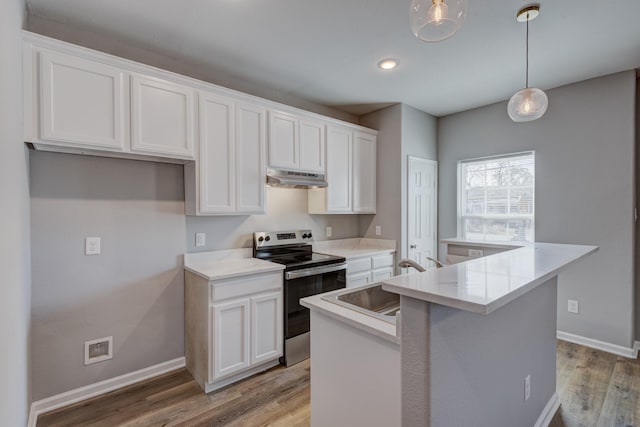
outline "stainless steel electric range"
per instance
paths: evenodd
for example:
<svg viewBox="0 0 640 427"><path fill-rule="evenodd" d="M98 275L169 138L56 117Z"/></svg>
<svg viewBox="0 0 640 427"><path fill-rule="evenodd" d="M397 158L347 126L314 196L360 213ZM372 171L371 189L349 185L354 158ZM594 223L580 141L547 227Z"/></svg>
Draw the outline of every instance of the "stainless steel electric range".
<svg viewBox="0 0 640 427"><path fill-rule="evenodd" d="M310 314L308 309L300 305L299 300L306 297L346 287L346 260L342 257L314 253L312 246L313 238L311 230L299 230L279 232L254 232L254 257L285 265L284 276L284 356L279 360L283 365L290 366L308 358L310 353Z"/></svg>

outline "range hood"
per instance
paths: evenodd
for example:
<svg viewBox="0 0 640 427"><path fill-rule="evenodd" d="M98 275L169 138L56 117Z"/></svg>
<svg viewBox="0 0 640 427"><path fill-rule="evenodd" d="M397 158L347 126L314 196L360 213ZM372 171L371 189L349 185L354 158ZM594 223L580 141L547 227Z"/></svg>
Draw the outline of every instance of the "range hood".
<svg viewBox="0 0 640 427"><path fill-rule="evenodd" d="M287 170L267 169L267 185L273 187L296 188L303 189L324 188L328 186L328 184L325 179L325 175L321 173L312 173Z"/></svg>

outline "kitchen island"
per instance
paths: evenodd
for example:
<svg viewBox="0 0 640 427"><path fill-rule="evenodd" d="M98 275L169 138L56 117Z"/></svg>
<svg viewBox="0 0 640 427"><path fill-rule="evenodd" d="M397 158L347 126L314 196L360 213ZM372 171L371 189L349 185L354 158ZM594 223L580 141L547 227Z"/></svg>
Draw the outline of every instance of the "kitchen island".
<svg viewBox="0 0 640 427"><path fill-rule="evenodd" d="M540 243L534 244L441 268L401 276L382 282L383 289L400 295L400 320L397 333L400 343L400 418L395 425L410 426L441 426L464 425L501 427L547 425L560 404L555 389L557 274L573 263L597 251L598 247ZM309 307L320 316L339 318L316 301L306 301ZM316 396L312 394L312 425L315 418ZM312 363L315 363L314 338L312 333ZM343 322L345 328L353 328L353 322ZM392 364L377 369L395 369ZM363 393L376 393L376 390L363 390Z"/></svg>

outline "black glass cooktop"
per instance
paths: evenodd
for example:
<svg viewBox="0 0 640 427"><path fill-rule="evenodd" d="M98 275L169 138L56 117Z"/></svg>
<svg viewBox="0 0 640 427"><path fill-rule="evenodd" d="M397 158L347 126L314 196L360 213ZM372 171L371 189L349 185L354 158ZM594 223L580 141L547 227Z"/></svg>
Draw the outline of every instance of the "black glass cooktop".
<svg viewBox="0 0 640 427"><path fill-rule="evenodd" d="M341 257L311 252L313 251L311 245L303 246L273 247L256 250L255 257L260 259L285 265L288 271L312 267L342 263L346 261L345 258Z"/></svg>

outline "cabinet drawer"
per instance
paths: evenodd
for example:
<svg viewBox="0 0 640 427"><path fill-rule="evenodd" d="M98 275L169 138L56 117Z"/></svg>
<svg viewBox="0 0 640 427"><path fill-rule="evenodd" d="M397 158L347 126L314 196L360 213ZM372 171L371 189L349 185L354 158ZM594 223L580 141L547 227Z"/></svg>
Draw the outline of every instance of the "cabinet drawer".
<svg viewBox="0 0 640 427"><path fill-rule="evenodd" d="M375 269L386 267L393 267L394 260L394 256L391 254L386 254L382 255L379 255L372 257L372 268Z"/></svg>
<svg viewBox="0 0 640 427"><path fill-rule="evenodd" d="M346 287L349 288L357 287L365 285L371 283L371 275L369 271L361 272L362 273L351 274L347 276L347 283Z"/></svg>
<svg viewBox="0 0 640 427"><path fill-rule="evenodd" d="M269 274L247 276L226 280L214 281L210 283L210 302L216 302L221 300L259 293L272 290L280 290L282 287L282 273L278 272Z"/></svg>
<svg viewBox="0 0 640 427"><path fill-rule="evenodd" d="M347 274L370 270L371 268L371 257L364 257L366 258L361 258L347 261Z"/></svg>
<svg viewBox="0 0 640 427"><path fill-rule="evenodd" d="M394 276L393 275L393 268L389 268L372 271L371 276L372 274L372 281L373 283L389 279Z"/></svg>

